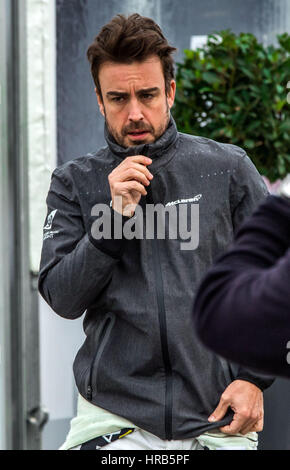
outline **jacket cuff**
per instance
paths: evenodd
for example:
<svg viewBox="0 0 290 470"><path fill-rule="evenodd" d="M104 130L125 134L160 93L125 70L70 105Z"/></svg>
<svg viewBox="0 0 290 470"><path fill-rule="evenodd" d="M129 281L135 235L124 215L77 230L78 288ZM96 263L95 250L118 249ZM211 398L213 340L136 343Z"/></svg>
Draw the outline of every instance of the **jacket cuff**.
<svg viewBox="0 0 290 470"><path fill-rule="evenodd" d="M238 371L237 375L234 380L242 380L247 381L257 386L262 391L263 391L272 385L275 379L274 377L266 375L261 374L257 372L251 371L247 369L240 367Z"/></svg>
<svg viewBox="0 0 290 470"><path fill-rule="evenodd" d="M124 225L130 218L121 214L110 207L110 214L104 214L103 217L104 223L109 224L110 228L110 238L102 238L98 239L93 236L93 229L89 230L88 235L89 240L94 246L110 256L117 259L121 258L125 249L128 240L124 237L123 233L123 229ZM115 239L115 224L119 226L118 235Z"/></svg>

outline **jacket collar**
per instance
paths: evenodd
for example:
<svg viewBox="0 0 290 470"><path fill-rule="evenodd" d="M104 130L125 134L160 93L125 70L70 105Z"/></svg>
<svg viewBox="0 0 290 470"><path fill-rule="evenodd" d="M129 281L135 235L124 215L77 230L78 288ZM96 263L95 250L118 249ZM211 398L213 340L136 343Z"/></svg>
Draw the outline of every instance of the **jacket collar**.
<svg viewBox="0 0 290 470"><path fill-rule="evenodd" d="M170 114L170 120L167 128L160 138L154 142L149 144L142 144L126 148L119 145L114 138L109 132L106 123L104 126L104 133L108 146L112 153L121 159L124 159L129 156L140 155L144 155L152 158L153 162L151 167L156 169L165 164L172 155L172 151L176 146L178 138L178 131L173 117Z"/></svg>

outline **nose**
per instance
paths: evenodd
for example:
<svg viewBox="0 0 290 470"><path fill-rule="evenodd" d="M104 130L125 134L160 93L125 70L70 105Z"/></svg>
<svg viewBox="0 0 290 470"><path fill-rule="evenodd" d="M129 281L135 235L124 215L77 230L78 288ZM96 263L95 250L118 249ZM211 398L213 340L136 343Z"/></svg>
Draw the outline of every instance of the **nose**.
<svg viewBox="0 0 290 470"><path fill-rule="evenodd" d="M134 98L130 100L128 113L128 117L129 121L138 121L143 120L144 117L142 111L141 105L136 98Z"/></svg>

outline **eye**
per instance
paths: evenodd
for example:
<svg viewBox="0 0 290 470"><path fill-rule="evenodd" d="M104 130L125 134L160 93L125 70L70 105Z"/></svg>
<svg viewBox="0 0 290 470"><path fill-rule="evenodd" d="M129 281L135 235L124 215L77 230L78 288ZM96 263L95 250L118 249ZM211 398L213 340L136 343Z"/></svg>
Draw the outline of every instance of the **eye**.
<svg viewBox="0 0 290 470"><path fill-rule="evenodd" d="M145 93L147 94L143 94L142 97L145 99L149 99L153 98L153 95L149 93Z"/></svg>
<svg viewBox="0 0 290 470"><path fill-rule="evenodd" d="M124 100L124 97L120 96L118 97L114 97L113 96L112 101L116 102L120 102Z"/></svg>

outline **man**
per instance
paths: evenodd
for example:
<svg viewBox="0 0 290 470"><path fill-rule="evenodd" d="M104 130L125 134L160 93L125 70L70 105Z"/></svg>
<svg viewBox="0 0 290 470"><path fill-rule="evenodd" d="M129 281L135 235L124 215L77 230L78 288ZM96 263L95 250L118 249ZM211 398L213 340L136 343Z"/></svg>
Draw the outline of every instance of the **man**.
<svg viewBox="0 0 290 470"><path fill-rule="evenodd" d="M155 21L135 14L127 18L119 15L103 28L88 50L99 108L105 119L105 135L108 146L95 153L72 160L54 170L47 199L48 213L45 228L39 279L39 291L55 312L67 319L79 318L85 311L84 330L87 337L75 359L73 369L79 396L78 416L71 422L71 430L63 448L149 449L253 448L257 446L256 432L263 428L263 389L271 384L271 380L230 364L205 349L195 334L191 312L196 288L201 278L216 256L225 250L232 239L233 231L265 196L267 192L262 180L244 151L236 146L220 144L211 140L179 133L170 114L175 95L174 67L171 48ZM160 238L154 225L152 237L124 236L132 222L151 228L143 209L158 203L180 218L180 233L174 237L175 222L166 226L172 236ZM199 242L184 247L184 221L198 230ZM101 203L104 210L102 225L111 227L110 236L100 236L99 209ZM155 212L153 222L158 222Z"/></svg>
<svg viewBox="0 0 290 470"><path fill-rule="evenodd" d="M207 273L197 293L194 311L197 330L204 343L218 353L236 362L253 367L266 373L290 377L290 209L290 174L281 185L279 196L271 195L240 228L231 247L215 264Z"/></svg>

